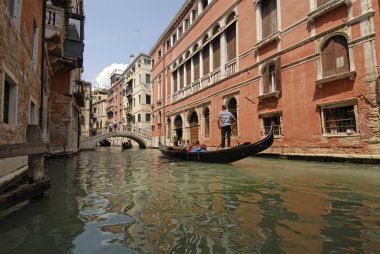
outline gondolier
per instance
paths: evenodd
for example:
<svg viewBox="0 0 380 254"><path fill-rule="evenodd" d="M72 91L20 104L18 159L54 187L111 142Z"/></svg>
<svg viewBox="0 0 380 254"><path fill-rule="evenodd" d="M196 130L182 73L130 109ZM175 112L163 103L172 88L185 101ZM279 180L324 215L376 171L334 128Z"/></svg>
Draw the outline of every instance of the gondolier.
<svg viewBox="0 0 380 254"><path fill-rule="evenodd" d="M227 148L230 148L231 130L232 130L231 125L231 119L237 121L233 114L228 111L226 106L224 105L222 105L222 110L218 115L218 126L220 130L221 128L221 139L220 148L224 149L225 147L225 140L227 134Z"/></svg>

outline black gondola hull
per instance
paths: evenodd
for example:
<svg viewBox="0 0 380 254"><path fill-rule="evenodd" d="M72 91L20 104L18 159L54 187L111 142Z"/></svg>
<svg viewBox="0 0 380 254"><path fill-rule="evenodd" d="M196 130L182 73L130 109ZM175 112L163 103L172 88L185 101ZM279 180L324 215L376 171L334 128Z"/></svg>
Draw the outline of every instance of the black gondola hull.
<svg viewBox="0 0 380 254"><path fill-rule="evenodd" d="M192 152L172 150L160 144L159 148L162 154L169 157L184 160L204 162L211 163L231 163L261 152L265 150L270 147L273 143L274 139L274 131L272 126L269 134L263 139L255 143L251 143L242 145L228 149L219 150L215 151L197 152Z"/></svg>

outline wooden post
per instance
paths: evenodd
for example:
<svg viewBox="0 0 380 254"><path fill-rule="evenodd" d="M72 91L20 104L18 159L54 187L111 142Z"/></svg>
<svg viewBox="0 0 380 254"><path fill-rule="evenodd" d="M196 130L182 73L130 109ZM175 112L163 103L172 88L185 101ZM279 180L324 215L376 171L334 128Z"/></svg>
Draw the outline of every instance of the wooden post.
<svg viewBox="0 0 380 254"><path fill-rule="evenodd" d="M41 154L34 154L28 155L28 174L29 182L32 183L36 181L38 181L44 178L44 155L43 153ZM29 144L40 144L43 142L42 137L42 133L40 128L39 125L28 125L27 130L26 136L28 145Z"/></svg>

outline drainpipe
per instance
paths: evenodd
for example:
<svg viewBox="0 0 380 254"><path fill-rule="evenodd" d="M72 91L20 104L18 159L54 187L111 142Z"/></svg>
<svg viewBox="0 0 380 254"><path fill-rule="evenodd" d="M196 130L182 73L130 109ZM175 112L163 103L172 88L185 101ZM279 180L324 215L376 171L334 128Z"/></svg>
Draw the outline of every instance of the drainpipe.
<svg viewBox="0 0 380 254"><path fill-rule="evenodd" d="M44 98L45 78L45 38L46 18L46 0L43 0L43 8L42 13L43 11L42 22L42 32L41 53L41 63L40 90L40 102L39 115L40 113L39 121L39 125L42 131L43 134L44 132L44 125L43 127L44 119L43 120L44 116L43 117L44 111Z"/></svg>
<svg viewBox="0 0 380 254"><path fill-rule="evenodd" d="M163 80L162 84L164 84L163 89L162 88L164 94L163 95L163 111L164 125L163 123L164 129L164 146L166 146L166 104L165 102L167 98L166 95L166 74L167 74L166 70L165 61L165 56L168 54L163 54L163 61L164 71ZM165 49L165 41L164 43L163 41L162 46L163 44L162 49Z"/></svg>

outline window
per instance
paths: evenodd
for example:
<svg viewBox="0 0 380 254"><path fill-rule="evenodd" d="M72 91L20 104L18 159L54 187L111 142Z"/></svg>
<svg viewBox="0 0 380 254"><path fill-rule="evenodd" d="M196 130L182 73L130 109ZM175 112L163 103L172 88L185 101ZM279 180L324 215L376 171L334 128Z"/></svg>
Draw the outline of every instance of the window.
<svg viewBox="0 0 380 254"><path fill-rule="evenodd" d="M230 61L236 58L236 23L233 23L228 27L226 31L227 47L227 61Z"/></svg>
<svg viewBox="0 0 380 254"><path fill-rule="evenodd" d="M334 36L327 40L324 44L322 48L321 53L322 67L323 77L327 77L343 73L351 71L350 70L348 51L348 46L346 38L341 35L337 35L339 36Z"/></svg>
<svg viewBox="0 0 380 254"><path fill-rule="evenodd" d="M264 66L263 69L262 76L263 74L262 85L262 94L269 94L281 90L281 67L280 58L276 58L278 59L273 63L269 63Z"/></svg>
<svg viewBox="0 0 380 254"><path fill-rule="evenodd" d="M206 108L204 112L205 126L205 137L208 138L210 137L210 112L209 108Z"/></svg>
<svg viewBox="0 0 380 254"><path fill-rule="evenodd" d="M209 54L210 56L210 51L209 49L210 47L208 43L206 46L205 45L202 51L203 65L203 75L207 75L209 73L210 69L210 59Z"/></svg>
<svg viewBox="0 0 380 254"><path fill-rule="evenodd" d="M357 132L356 118L355 113L355 108L353 104L348 106L334 107L326 108L322 109L323 118L324 124L323 128L325 134L352 134L353 132Z"/></svg>
<svg viewBox="0 0 380 254"><path fill-rule="evenodd" d="M150 95L146 95L146 104L151 104L151 96Z"/></svg>
<svg viewBox="0 0 380 254"><path fill-rule="evenodd" d="M167 40L166 44L167 50L170 49L171 46L170 41L171 40Z"/></svg>
<svg viewBox="0 0 380 254"><path fill-rule="evenodd" d="M185 65L186 71L186 85L190 85L191 83L191 60L188 60Z"/></svg>
<svg viewBox="0 0 380 254"><path fill-rule="evenodd" d="M2 122L6 124L8 124L12 126L16 126L17 103L17 86L8 75L5 75L4 88L2 104L3 108Z"/></svg>
<svg viewBox="0 0 380 254"><path fill-rule="evenodd" d="M213 70L214 70L220 67L220 59L221 55L220 44L220 36L216 36L212 42L213 56Z"/></svg>
<svg viewBox="0 0 380 254"><path fill-rule="evenodd" d="M180 77L179 84L179 89L182 89L184 85L184 72L183 65L179 67L179 79Z"/></svg>
<svg viewBox="0 0 380 254"><path fill-rule="evenodd" d="M264 129L264 134L267 135L268 135L271 127L271 123L274 122L274 135L277 136L282 136L281 121L281 116L280 114L276 114L274 115L273 115L265 117L262 118Z"/></svg>
<svg viewBox="0 0 380 254"><path fill-rule="evenodd" d="M161 50L159 50L158 53L158 58L159 60L162 56Z"/></svg>
<svg viewBox="0 0 380 254"><path fill-rule="evenodd" d="M268 37L270 35L277 31L277 5L276 0L268 0L264 1L261 1L261 7L262 27L262 38Z"/></svg>
<svg viewBox="0 0 380 254"><path fill-rule="evenodd" d="M139 105L141 105L141 95L139 95Z"/></svg>
<svg viewBox="0 0 380 254"><path fill-rule="evenodd" d="M138 122L141 122L141 114L138 114Z"/></svg>
<svg viewBox="0 0 380 254"><path fill-rule="evenodd" d="M172 74L173 78L173 89L174 91L172 92L176 92L177 90L177 82L178 78L177 74L177 70L175 70L175 72L174 70Z"/></svg>
<svg viewBox="0 0 380 254"><path fill-rule="evenodd" d="M202 0L201 4L202 2L202 9L205 9L206 8L208 4L208 0Z"/></svg>
<svg viewBox="0 0 380 254"><path fill-rule="evenodd" d="M179 27L178 30L178 37L180 37L181 36L183 31L182 27Z"/></svg>
<svg viewBox="0 0 380 254"><path fill-rule="evenodd" d="M150 84L151 82L151 75L150 74L146 74L146 84Z"/></svg>
<svg viewBox="0 0 380 254"><path fill-rule="evenodd" d="M198 14L196 10L193 10L192 13L192 17L193 23L194 21L197 17Z"/></svg>
<svg viewBox="0 0 380 254"><path fill-rule="evenodd" d="M194 80L198 80L200 78L200 74L199 69L200 68L199 61L199 53L197 53L193 56L194 72Z"/></svg>
<svg viewBox="0 0 380 254"><path fill-rule="evenodd" d="M67 37L68 39L73 40L80 41L81 37L81 21L76 19L70 18L69 19L69 23L67 29L67 33L66 31Z"/></svg>
<svg viewBox="0 0 380 254"><path fill-rule="evenodd" d="M146 113L146 122L150 122L151 120L151 115L148 113Z"/></svg>

